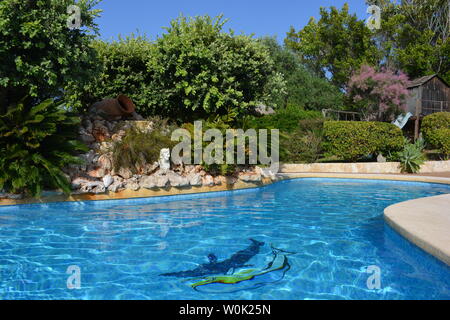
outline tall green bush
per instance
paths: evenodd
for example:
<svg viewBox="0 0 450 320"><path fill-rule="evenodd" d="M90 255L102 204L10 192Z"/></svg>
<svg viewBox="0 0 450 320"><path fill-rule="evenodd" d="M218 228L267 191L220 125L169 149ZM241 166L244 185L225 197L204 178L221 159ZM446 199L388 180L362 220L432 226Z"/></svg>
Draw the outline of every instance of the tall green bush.
<svg viewBox="0 0 450 320"><path fill-rule="evenodd" d="M79 118L67 114L62 107L62 103L55 103L50 99L34 106L25 100L8 108L8 112L0 117L0 188L12 193L26 193L38 197L44 188L60 188L66 193L70 192L70 184L61 169L70 164L80 164L80 159L74 155L79 151L87 151L86 147L76 140Z"/></svg>
<svg viewBox="0 0 450 320"><path fill-rule="evenodd" d="M107 42L100 40L96 40L92 42L92 46L97 52L98 58L99 74L86 84L81 82L79 85L74 85L73 96L71 96L71 105L83 111L93 103L108 97L114 98L121 94L125 94L133 100L139 113L149 115L147 106L151 105L154 93L150 86L152 79L152 73L147 70L147 64L152 51L153 45L146 37L132 35L125 38L119 37L117 41Z"/></svg>
<svg viewBox="0 0 450 320"><path fill-rule="evenodd" d="M424 136L425 141L431 148L435 148L446 157L450 157L450 112L439 112L427 116L423 119L422 126L422 132Z"/></svg>
<svg viewBox="0 0 450 320"><path fill-rule="evenodd" d="M275 74L272 61L266 48L252 37L244 35L235 35L232 31L228 33L223 31L223 27L226 21L220 16L214 19L206 16L191 18L180 17L172 22L166 33L155 42L155 49L147 65L149 71L153 73L150 87L154 94L148 106L148 113L156 113L163 116L184 121L189 121L201 118L205 119L212 115L232 115L232 118L238 118L262 100L265 86Z"/></svg>
<svg viewBox="0 0 450 320"><path fill-rule="evenodd" d="M403 146L403 138L402 131L393 124L380 122L373 122L331 121L327 121L324 125L324 134L325 140L324 147L330 156L335 156L342 160L351 161L355 161L365 156L371 155L379 153L386 155L390 152L400 151Z"/></svg>
<svg viewBox="0 0 450 320"><path fill-rule="evenodd" d="M249 128L262 129L278 129L283 132L291 132L299 128L299 121L307 119L318 119L323 118L322 112L315 111L303 110L297 107L289 107L285 109L281 109L277 110L275 114L262 116L263 117L251 117L247 118L245 126Z"/></svg>
<svg viewBox="0 0 450 320"><path fill-rule="evenodd" d="M82 28L78 30L70 30L67 25L68 18L67 7L74 4L74 0L41 0L37 1L9 0L1 0L0 5L0 113L6 113L6 107L18 103L22 97L28 95L38 102L61 95L67 92L74 83L84 83L92 76L95 65L95 52L90 46L90 42L97 30L94 20L101 11L92 9L100 0L81 0L76 3L81 9Z"/></svg>

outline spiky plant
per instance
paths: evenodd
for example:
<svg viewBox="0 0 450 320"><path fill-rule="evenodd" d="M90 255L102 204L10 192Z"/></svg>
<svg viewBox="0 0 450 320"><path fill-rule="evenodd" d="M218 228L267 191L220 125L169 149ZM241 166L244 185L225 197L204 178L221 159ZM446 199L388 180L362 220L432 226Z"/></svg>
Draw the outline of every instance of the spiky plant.
<svg viewBox="0 0 450 320"><path fill-rule="evenodd" d="M418 173L422 164L425 162L425 158L422 152L424 147L423 140L419 140L412 144L405 144L404 149L398 154L401 168L402 172L414 173Z"/></svg>
<svg viewBox="0 0 450 320"><path fill-rule="evenodd" d="M70 183L61 169L70 164L78 164L82 161L74 155L80 151L86 151L87 147L75 139L79 118L68 114L62 107L63 101L57 102L50 99L34 106L28 103L28 99L24 98L16 105L10 106L5 114L0 115L0 188L12 193L23 193L39 197L43 188L60 189L66 193L70 193Z"/></svg>

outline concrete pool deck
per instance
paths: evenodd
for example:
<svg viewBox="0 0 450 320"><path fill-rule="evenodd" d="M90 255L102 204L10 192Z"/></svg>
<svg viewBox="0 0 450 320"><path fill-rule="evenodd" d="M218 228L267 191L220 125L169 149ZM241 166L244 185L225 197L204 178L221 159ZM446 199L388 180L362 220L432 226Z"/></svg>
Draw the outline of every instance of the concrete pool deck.
<svg viewBox="0 0 450 320"><path fill-rule="evenodd" d="M450 266L450 194L436 196L416 199L392 205L384 210L384 216L387 223L403 236L416 245L445 263Z"/></svg>

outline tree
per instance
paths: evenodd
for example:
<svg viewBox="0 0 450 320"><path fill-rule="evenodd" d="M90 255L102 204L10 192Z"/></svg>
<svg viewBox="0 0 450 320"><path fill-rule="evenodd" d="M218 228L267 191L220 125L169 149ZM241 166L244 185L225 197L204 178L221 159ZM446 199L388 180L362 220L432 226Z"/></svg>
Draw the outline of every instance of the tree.
<svg viewBox="0 0 450 320"><path fill-rule="evenodd" d="M220 16L214 19L208 16L201 16L193 18L187 18L182 16L172 21L170 27L166 28L167 33L156 40L154 49L147 64L147 70L153 74L150 86L154 93L153 99L148 106L147 113L154 113L182 121L189 121L197 119L213 117L220 117L227 122L231 122L246 113L262 99L267 84L275 74L273 63L266 48L251 36L241 35L236 35L231 31L226 33L222 30L226 21Z"/></svg>
<svg viewBox="0 0 450 320"><path fill-rule="evenodd" d="M100 0L80 0L77 4L81 10L81 16L82 28L78 30L70 30L66 24L69 16L67 12L68 6L74 3L70 0L1 0L0 6L0 114L5 113L8 106L17 104L24 96L29 95L35 101L29 103L34 104L46 99L63 95L65 90L74 82L84 83L92 74L92 70L95 65L95 52L90 46L90 42L97 30L94 20L101 11L92 9Z"/></svg>
<svg viewBox="0 0 450 320"><path fill-rule="evenodd" d="M342 89L344 89L351 74L356 70L364 63L372 65L378 65L379 59L379 52L372 37L371 31L366 26L364 21L358 20L355 14L349 14L349 8L346 3L340 11L336 8L332 7L328 10L322 7L320 11L321 18L317 22L313 17L303 29L297 32L292 26L285 40L286 46L292 49L299 54L302 62L313 71L324 78L329 75L332 83Z"/></svg>
<svg viewBox="0 0 450 320"><path fill-rule="evenodd" d="M384 65L389 68L401 70L407 73L411 78L415 78L435 73L440 74L445 80L450 81L450 7L448 0L404 0L399 3L386 0L367 0L367 4L377 4L382 9L381 29L375 32L374 36L383 55Z"/></svg>
<svg viewBox="0 0 450 320"><path fill-rule="evenodd" d="M286 89L275 97L275 104L284 108L291 107L296 107L303 108L307 110L320 110L328 108L339 109L343 106L343 93L326 79L319 77L302 65L300 58L290 49L285 46L281 46L274 37L261 38L261 42L268 48L277 72L283 76L286 84Z"/></svg>
<svg viewBox="0 0 450 320"><path fill-rule="evenodd" d="M390 120L400 112L406 110L406 99L408 95L407 85L409 81L407 76L401 73L397 74L389 70L383 70L379 73L372 67L364 64L357 72L352 75L348 85L348 95L354 104L354 108L365 115L366 120L376 120L381 121Z"/></svg>

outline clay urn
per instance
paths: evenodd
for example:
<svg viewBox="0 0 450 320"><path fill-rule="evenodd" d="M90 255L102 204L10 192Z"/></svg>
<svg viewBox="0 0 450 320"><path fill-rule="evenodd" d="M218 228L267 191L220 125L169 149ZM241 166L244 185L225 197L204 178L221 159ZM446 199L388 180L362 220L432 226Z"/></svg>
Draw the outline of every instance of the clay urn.
<svg viewBox="0 0 450 320"><path fill-rule="evenodd" d="M95 113L105 118L120 118L124 116L129 116L135 112L135 106L133 102L130 98L125 95L120 95L115 99L105 99L99 102L93 104L90 109L90 112Z"/></svg>

